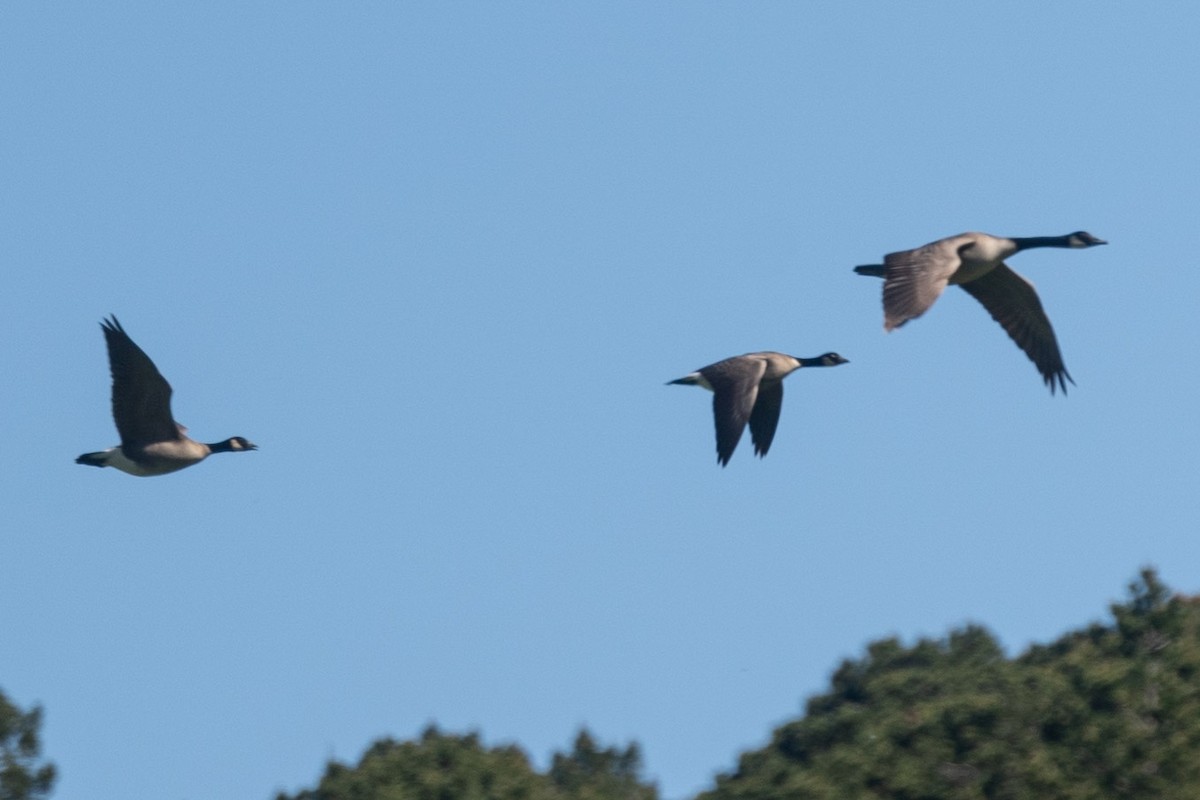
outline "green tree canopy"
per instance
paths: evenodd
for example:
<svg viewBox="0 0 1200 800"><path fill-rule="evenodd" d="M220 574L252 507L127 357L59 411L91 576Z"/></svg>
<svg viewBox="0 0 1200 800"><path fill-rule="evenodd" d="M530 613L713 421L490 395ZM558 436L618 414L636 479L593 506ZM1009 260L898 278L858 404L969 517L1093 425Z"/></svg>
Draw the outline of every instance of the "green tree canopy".
<svg viewBox="0 0 1200 800"><path fill-rule="evenodd" d="M28 712L23 712L0 691L0 800L35 800L49 796L56 774L55 766L51 763L39 764L40 746L38 735L41 723L42 709L36 706Z"/></svg>
<svg viewBox="0 0 1200 800"><path fill-rule="evenodd" d="M869 644L862 658L846 660L834 671L828 691L808 699L804 715L775 729L767 747L742 754L735 772L719 776L715 787L697 800L1119 800L1195 800L1200 797L1200 598L1175 597L1148 568L1131 584L1127 601L1111 605L1111 622L1091 624L1010 659L987 629L970 624L937 639L921 639L910 645L889 637ZM476 734L449 735L429 727L416 742L377 741L354 767L331 762L316 788L277 800L657 800L656 787L642 780L639 747L602 748L585 729L578 734L570 751L555 754L543 775L516 746L485 748Z"/></svg>
<svg viewBox="0 0 1200 800"><path fill-rule="evenodd" d="M557 753L553 757L548 776L563 798L574 800L655 800L657 793L654 787L640 783L641 757L639 747L633 742L623 751L613 748L601 749L586 730L581 730L576 738L572 752L568 754Z"/></svg>
<svg viewBox="0 0 1200 800"><path fill-rule="evenodd" d="M399 742L388 738L377 741L368 748L355 768L331 761L317 787L290 797L281 793L276 800L657 800L656 788L639 780L640 756L636 744L623 750L599 748L587 731L580 731L571 754L555 754L549 774L540 774L531 765L523 751L513 745L486 749L475 732L464 735L445 734L430 726L417 741Z"/></svg>
<svg viewBox="0 0 1200 800"><path fill-rule="evenodd" d="M1126 603L1112 605L1113 624L1095 624L1010 660L986 629L970 625L939 640L922 639L909 648L892 638L871 643L864 658L844 662L833 675L830 692L809 699L804 717L779 727L766 748L743 754L735 773L718 777L716 789L700 796L702 800L777 800L781 798L885 798L889 800L1054 799L1200 798L1200 601L1171 596L1152 570L1143 570Z"/></svg>

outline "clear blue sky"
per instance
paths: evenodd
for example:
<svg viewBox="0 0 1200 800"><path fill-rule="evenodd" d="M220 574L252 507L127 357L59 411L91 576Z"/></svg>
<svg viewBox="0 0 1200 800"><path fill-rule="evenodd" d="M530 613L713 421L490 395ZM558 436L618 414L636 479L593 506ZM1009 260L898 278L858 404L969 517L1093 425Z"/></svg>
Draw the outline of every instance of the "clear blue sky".
<svg viewBox="0 0 1200 800"><path fill-rule="evenodd" d="M1196 333L1200 6L1098 6L1085 2L933 3L25 3L0 6L2 341L0 687L19 705L45 704L44 750L61 768L58 798L265 798L313 784L329 757L352 761L378 736L413 737L428 723L523 746L540 765L586 724L606 744L636 739L668 800L702 789L824 686L837 663L883 635L938 635L969 620L988 625L1012 652L1099 617L1145 563L1179 591L1200 591ZM852 266L965 229L1031 237L1080 229L1111 241L1104 249L1021 253L1011 264L1038 285L1077 387L1051 398L1033 367L968 295L950 290L926 317L885 336L878 281L853 275ZM73 465L75 455L115 444L100 318L114 312L175 386L175 416L203 441L243 434L262 448L153 480ZM846 355L851 365L792 375L772 453L759 462L745 440L726 470L716 465L708 394L663 383L720 358L759 349Z"/></svg>

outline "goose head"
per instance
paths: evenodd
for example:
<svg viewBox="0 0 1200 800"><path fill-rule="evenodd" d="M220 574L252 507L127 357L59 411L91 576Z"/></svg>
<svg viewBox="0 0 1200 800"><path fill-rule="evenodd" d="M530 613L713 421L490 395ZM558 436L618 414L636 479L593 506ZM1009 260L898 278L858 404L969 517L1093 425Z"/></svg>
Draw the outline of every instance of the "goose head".
<svg viewBox="0 0 1200 800"><path fill-rule="evenodd" d="M257 446L240 436L235 436L223 441L208 446L212 452L232 452L258 450Z"/></svg>
<svg viewBox="0 0 1200 800"><path fill-rule="evenodd" d="M1107 244L1107 242L1096 237L1085 231L1078 231L1068 235L1068 246L1072 248L1084 248Z"/></svg>
<svg viewBox="0 0 1200 800"><path fill-rule="evenodd" d="M832 351L819 356L816 360L820 366L832 366L849 363L849 360Z"/></svg>

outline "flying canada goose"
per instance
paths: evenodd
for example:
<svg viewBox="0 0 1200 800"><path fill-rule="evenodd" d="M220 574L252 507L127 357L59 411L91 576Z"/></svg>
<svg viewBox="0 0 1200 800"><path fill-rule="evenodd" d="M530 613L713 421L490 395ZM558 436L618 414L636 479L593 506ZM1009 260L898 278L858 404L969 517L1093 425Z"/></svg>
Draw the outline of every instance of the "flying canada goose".
<svg viewBox="0 0 1200 800"><path fill-rule="evenodd" d="M885 255L884 263L854 267L856 273L884 278L883 303L885 314L885 330L890 331L923 314L931 307L948 284L957 284L979 301L1034 363L1053 394L1057 386L1066 394L1066 381L1074 383L1065 367L1052 326L1031 283L1003 263L1004 259L1020 251L1040 247L1083 248L1108 244L1083 230L1062 236L1018 238L1006 238L971 232L939 240L915 249Z"/></svg>
<svg viewBox="0 0 1200 800"><path fill-rule="evenodd" d="M186 429L174 421L170 406L172 390L149 357L129 337L114 316L101 322L106 341L112 378L112 412L121 440L121 445L100 452L86 453L76 458L76 463L101 467L111 466L135 476L156 476L176 471L200 462L212 453L256 450L256 446L240 436L212 444L203 444L186 436Z"/></svg>
<svg viewBox="0 0 1200 800"><path fill-rule="evenodd" d="M782 353L767 351L728 358L702 368L667 384L696 385L712 391L718 460L723 467L727 464L741 437L748 421L756 453L760 458L766 455L774 437L781 412L784 378L801 367L835 366L849 361L834 352L812 358L799 358Z"/></svg>

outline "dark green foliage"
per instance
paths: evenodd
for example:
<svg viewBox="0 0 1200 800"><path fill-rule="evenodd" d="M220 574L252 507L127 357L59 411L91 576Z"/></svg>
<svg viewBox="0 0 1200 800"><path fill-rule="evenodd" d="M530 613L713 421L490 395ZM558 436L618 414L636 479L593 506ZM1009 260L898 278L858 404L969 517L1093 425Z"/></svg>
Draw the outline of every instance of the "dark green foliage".
<svg viewBox="0 0 1200 800"><path fill-rule="evenodd" d="M1112 606L1113 625L1093 625L1009 661L988 631L972 625L938 641L922 640L909 648L892 638L871 644L864 659L844 662L834 675L830 692L810 699L805 717L778 728L767 748L742 755L736 773L719 777L716 789L701 796L702 800L856 799L933 800L1052 798L1064 800L1149 798L1173 800L1200 796L1200 601L1171 596L1152 570L1144 570L1127 603Z"/></svg>
<svg viewBox="0 0 1200 800"><path fill-rule="evenodd" d="M23 712L9 701L0 691L0 800L32 800L49 796L56 773L54 764L37 765L40 752L38 733L41 723L41 707L36 707L28 712Z"/></svg>
<svg viewBox="0 0 1200 800"><path fill-rule="evenodd" d="M315 790L305 790L290 798L281 793L276 800L657 800L655 787L639 782L640 756L635 744L624 750L598 748L589 733L581 730L571 754L555 754L549 775L536 772L523 752L514 746L485 749L476 734L458 735L444 734L430 726L416 742L397 742L389 739L379 740L369 747L355 768L331 762Z"/></svg>
<svg viewBox="0 0 1200 800"><path fill-rule="evenodd" d="M1112 622L1093 624L1009 660L989 631L971 624L938 640L923 639L908 647L893 637L871 643L864 658L842 662L832 677L829 692L810 698L804 716L777 729L766 748L742 754L736 772L718 777L716 787L697 800L1172 800L1200 799L1200 598L1174 597L1151 570L1143 570L1126 603L1112 605ZM284 800L658 800L655 786L640 781L641 759L637 746L601 749L586 731L580 732L570 753L556 753L546 774L537 772L517 747L484 748L476 735L450 736L430 728L415 742L377 741L355 767L331 763L317 788Z"/></svg>
<svg viewBox="0 0 1200 800"><path fill-rule="evenodd" d="M640 750L636 744L630 744L623 752L614 748L600 749L586 730L581 730L576 739L572 754L554 754L548 776L563 797L575 800L604 800L621 798L625 800L656 800L657 792L653 786L640 783L639 776L641 765Z"/></svg>

